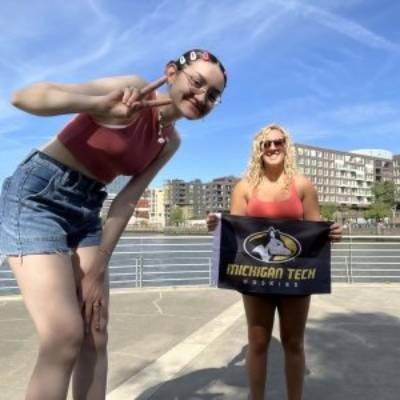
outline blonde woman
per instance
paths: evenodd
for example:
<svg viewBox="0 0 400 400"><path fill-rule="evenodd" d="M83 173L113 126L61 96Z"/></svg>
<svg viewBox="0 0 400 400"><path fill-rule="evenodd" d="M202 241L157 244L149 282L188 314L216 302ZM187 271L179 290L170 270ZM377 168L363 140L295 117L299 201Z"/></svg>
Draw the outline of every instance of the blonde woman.
<svg viewBox="0 0 400 400"><path fill-rule="evenodd" d="M294 147L287 131L279 125L269 125L261 130L253 140L251 156L245 177L238 182L232 194L231 215L319 221L320 215L317 193L310 180L296 172ZM305 327L310 303L310 296L252 295L242 294L248 327L248 349L246 361L250 388L251 400L263 400L266 381L268 348L272 333L275 311L279 313L281 343L283 347L285 359L285 371L287 387L287 396L289 400L301 400L302 394L305 365L304 342ZM340 240L342 229L337 223L330 226L330 240ZM210 215L207 220L209 229L214 230L218 218L214 215Z"/></svg>

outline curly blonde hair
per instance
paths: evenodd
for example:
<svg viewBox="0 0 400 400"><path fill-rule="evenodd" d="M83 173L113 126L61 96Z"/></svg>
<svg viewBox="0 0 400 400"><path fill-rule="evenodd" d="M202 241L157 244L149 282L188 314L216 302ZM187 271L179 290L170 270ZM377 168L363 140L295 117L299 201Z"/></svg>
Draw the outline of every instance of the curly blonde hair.
<svg viewBox="0 0 400 400"><path fill-rule="evenodd" d="M285 179L285 186L288 188L294 176L298 173L296 165L296 154L294 145L291 140L289 132L279 125L277 124L270 124L259 131L253 139L251 155L245 175L246 179L252 187L256 188L261 182L264 176L264 168L262 144L267 138L269 134L272 130L277 130L281 132L285 138L285 142L284 149L285 147L284 167L283 171Z"/></svg>

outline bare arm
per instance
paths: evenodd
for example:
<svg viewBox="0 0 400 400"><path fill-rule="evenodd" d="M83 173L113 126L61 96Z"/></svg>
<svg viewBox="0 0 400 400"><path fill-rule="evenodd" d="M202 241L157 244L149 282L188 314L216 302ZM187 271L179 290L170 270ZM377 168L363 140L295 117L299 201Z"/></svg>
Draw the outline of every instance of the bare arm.
<svg viewBox="0 0 400 400"><path fill-rule="evenodd" d="M104 96L114 91L122 89L129 86L133 86L139 89L143 88L146 83L143 79L137 76L116 76L99 79L84 83L76 84L66 84L46 82L36 83L26 87L13 93L11 102L15 106L27 112L37 115L46 116L84 112L89 113L98 111L98 96Z"/></svg>
<svg viewBox="0 0 400 400"><path fill-rule="evenodd" d="M304 219L311 221L321 221L319 204L317 191L311 181L307 178L303 176L296 177L296 182L300 189L301 198L304 212Z"/></svg>
<svg viewBox="0 0 400 400"><path fill-rule="evenodd" d="M133 178L117 196L112 203L107 219L103 228L102 238L100 246L93 264L81 283L82 292L83 308L82 312L84 317L86 330L88 330L90 326L93 316L95 329L100 330L105 328L105 321L102 317L101 308L106 305L104 287L105 276L111 254L134 210L137 202L147 186L158 172L167 162L171 158L178 148L180 143L179 135L175 131L171 136L170 140L165 146L158 157L141 173L137 176Z"/></svg>
<svg viewBox="0 0 400 400"><path fill-rule="evenodd" d="M151 163L149 167L139 175L133 178L117 196L112 203L104 226L100 248L106 255L110 255L117 243L131 216L140 197L151 181L159 171L168 161L174 154L177 150L180 144L180 137L175 130L169 141L163 149L159 157Z"/></svg>
<svg viewBox="0 0 400 400"><path fill-rule="evenodd" d="M242 179L236 184L231 196L231 203L230 214L240 216L245 216L247 207L249 186L246 180Z"/></svg>
<svg viewBox="0 0 400 400"><path fill-rule="evenodd" d="M318 195L316 190L312 183L306 178L306 177L302 176L295 179L301 188L303 209L304 209L304 219L312 221L319 221L321 220L319 203L318 199ZM342 226L337 223L333 223L330 225L330 229L329 238L333 241L340 241L342 237Z"/></svg>

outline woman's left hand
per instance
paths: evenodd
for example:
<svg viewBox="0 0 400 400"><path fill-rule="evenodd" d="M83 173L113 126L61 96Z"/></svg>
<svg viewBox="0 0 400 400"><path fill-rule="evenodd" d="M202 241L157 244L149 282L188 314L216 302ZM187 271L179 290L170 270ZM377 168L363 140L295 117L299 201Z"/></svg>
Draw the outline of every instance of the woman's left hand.
<svg viewBox="0 0 400 400"><path fill-rule="evenodd" d="M332 223L330 226L330 228L329 237L331 241L340 241L342 238L343 228L340 224L336 223Z"/></svg>

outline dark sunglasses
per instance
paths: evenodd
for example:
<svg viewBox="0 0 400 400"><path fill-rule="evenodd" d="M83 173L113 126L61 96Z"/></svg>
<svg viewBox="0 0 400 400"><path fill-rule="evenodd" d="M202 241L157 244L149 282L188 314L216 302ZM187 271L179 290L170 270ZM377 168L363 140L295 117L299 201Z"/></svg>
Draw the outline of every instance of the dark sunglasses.
<svg viewBox="0 0 400 400"><path fill-rule="evenodd" d="M282 139L270 140L266 140L260 143L261 150L269 149L272 145L273 143L276 148L282 147L284 146L286 141L285 140L283 137Z"/></svg>

